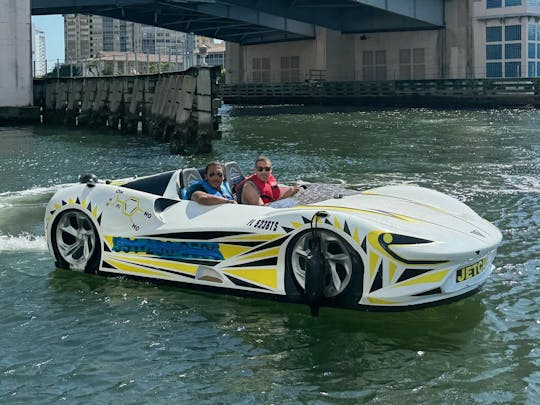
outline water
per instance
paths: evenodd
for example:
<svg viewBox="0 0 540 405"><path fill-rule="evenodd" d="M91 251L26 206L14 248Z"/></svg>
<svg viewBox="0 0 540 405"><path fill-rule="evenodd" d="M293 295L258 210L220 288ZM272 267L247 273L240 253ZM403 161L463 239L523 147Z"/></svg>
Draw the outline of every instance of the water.
<svg viewBox="0 0 540 405"><path fill-rule="evenodd" d="M142 137L49 127L0 127L0 348L0 403L215 403L493 403L538 403L540 399L540 271L540 110L451 110L405 109L369 110L282 107L224 109L223 140L214 142L216 152L210 156L170 156L167 146ZM56 269L46 249L42 225L45 205L56 189L77 181L78 174L91 172L103 179L148 174L187 165L198 166L211 159L236 160L247 170L260 152L272 157L277 178L283 182L322 181L359 189L406 182L430 187L459 198L500 228L504 236L492 276L479 294L450 305L403 313L363 313L322 308L320 317L312 318L306 306L196 293L128 280L104 278Z"/></svg>

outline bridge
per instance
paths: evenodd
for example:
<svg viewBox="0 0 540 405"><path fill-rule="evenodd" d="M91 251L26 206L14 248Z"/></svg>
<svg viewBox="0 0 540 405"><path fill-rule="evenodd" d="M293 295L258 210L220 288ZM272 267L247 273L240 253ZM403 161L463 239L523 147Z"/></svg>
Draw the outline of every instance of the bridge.
<svg viewBox="0 0 540 405"><path fill-rule="evenodd" d="M32 15L80 13L106 16L214 38L245 45L315 38L315 27L320 26L344 33L360 33L435 29L443 26L443 0L274 0L270 1L248 0L129 0L116 1L95 0L31 0Z"/></svg>
<svg viewBox="0 0 540 405"><path fill-rule="evenodd" d="M374 33L398 31L440 30L444 25L444 0L274 0L270 1L252 0L37 0L14 1L10 0L0 0L0 6L3 11L0 17L0 51L3 55L0 64L0 94L6 95L0 101L0 106L24 106L32 104L32 70L29 58L31 42L30 33L31 15L80 13L101 15L221 39L233 44L230 53L235 61L234 68L229 70L232 80L242 80L242 68L253 60L254 56L244 60L241 56L241 47L296 41L311 41L314 45L302 50L304 63L322 71L331 62L335 66L341 65L350 70L354 62L339 55L344 45L335 36L359 33ZM309 54L323 53L330 62ZM327 30L328 34L320 35L321 28ZM264 54L265 50L259 49L259 54ZM272 58L280 58L276 52ZM278 51L283 53L283 47Z"/></svg>

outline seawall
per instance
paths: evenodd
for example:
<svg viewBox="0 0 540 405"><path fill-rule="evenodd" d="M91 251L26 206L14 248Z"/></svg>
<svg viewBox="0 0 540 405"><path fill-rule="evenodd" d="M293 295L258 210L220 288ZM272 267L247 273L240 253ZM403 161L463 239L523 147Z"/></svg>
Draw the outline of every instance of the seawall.
<svg viewBox="0 0 540 405"><path fill-rule="evenodd" d="M220 137L219 124L217 90L216 80L220 68L208 67L195 67L182 72L151 75L44 79L34 81L34 105L40 108L40 120L44 125L59 124L74 127L107 128L111 130L132 133L140 132L169 143L171 153L184 153L189 150L198 153L207 153L212 151L212 139Z"/></svg>

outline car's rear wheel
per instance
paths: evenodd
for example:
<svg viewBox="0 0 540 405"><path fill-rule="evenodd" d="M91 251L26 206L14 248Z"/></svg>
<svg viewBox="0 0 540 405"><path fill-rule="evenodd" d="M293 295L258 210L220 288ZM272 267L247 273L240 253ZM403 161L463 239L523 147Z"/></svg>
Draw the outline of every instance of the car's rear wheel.
<svg viewBox="0 0 540 405"><path fill-rule="evenodd" d="M82 271L89 273L96 273L99 267L101 251L100 246L101 246L100 239L95 226L87 214L79 210L66 210L59 215L53 226L51 235L54 252L57 262L57 266L59 267Z"/></svg>
<svg viewBox="0 0 540 405"><path fill-rule="evenodd" d="M294 238L288 248L287 261L287 267L294 280L295 283L301 292L305 292L306 278L306 271L309 271L309 261L312 254L313 242L315 237L320 238L320 246L325 268L324 275L321 281L323 284L323 293L325 298L336 297L345 291L353 278L354 268L358 266L359 257L344 239L332 232L327 230L318 229L315 234L310 230L301 233Z"/></svg>

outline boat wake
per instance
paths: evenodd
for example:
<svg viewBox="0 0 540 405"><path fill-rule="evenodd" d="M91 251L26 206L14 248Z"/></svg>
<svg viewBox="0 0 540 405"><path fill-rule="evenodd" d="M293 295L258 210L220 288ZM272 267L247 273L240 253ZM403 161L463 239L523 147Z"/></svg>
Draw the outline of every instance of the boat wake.
<svg viewBox="0 0 540 405"><path fill-rule="evenodd" d="M13 252L26 251L24 252L32 251L39 252L47 250L47 245L44 236L37 236L27 233L23 233L15 236L11 235L0 235L0 252Z"/></svg>

